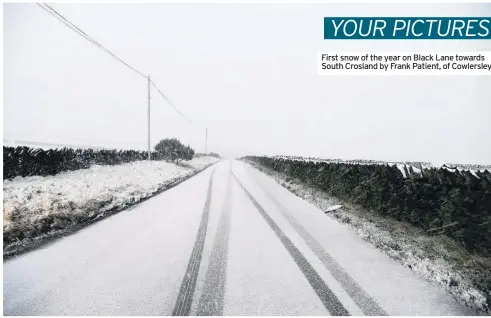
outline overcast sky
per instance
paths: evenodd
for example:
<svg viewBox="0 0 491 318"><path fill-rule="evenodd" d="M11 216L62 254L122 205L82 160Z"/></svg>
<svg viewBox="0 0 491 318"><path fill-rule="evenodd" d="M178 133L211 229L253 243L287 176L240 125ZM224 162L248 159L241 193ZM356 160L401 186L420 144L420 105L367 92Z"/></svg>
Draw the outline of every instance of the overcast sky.
<svg viewBox="0 0 491 318"><path fill-rule="evenodd" d="M189 125L152 89L152 144L165 137L177 137L200 152L204 151L205 127L209 128L208 149L230 157L250 154L315 156L327 158L397 160L491 164L491 76L429 77L401 76L394 77L354 76L333 77L317 75L316 62L318 52L353 51L462 51L491 50L491 41L393 41L323 41L323 16L491 16L491 4L156 4L53 4L52 7L135 68L149 74L161 89L193 123ZM146 149L147 89L145 80L75 33L35 4L4 4L4 138L42 142Z"/></svg>

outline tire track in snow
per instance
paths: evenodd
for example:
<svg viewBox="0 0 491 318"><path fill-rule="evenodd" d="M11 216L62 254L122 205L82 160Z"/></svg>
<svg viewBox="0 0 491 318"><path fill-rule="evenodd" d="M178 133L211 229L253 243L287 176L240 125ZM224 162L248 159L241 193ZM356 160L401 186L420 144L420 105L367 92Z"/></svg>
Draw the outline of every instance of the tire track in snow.
<svg viewBox="0 0 491 318"><path fill-rule="evenodd" d="M262 185L252 173L250 173L251 176L271 201L277 206L281 213L304 241L336 279L366 316L386 316L387 314L377 303L371 296L367 294L365 290L360 286L356 282L322 246L299 222L296 218L293 217L291 212L283 205L268 191Z"/></svg>
<svg viewBox="0 0 491 318"><path fill-rule="evenodd" d="M267 213L264 209L254 198L251 194L242 184L238 179L235 174L232 173L233 177L251 201L270 227L280 240L302 272L329 313L334 316L349 316L350 314L347 310L308 261L299 250L283 232L270 216Z"/></svg>
<svg viewBox="0 0 491 318"><path fill-rule="evenodd" d="M225 287L227 262L231 212L232 194L232 175L230 172L227 184L226 194L219 221L218 229L214 239L214 245L211 253L209 267L206 276L202 294L198 304L197 312L197 316L219 316L223 315L223 303L225 291Z"/></svg>
<svg viewBox="0 0 491 318"><path fill-rule="evenodd" d="M171 316L185 316L189 315L198 276L207 229L209 216L212 191L212 186L213 176L215 172L215 168L211 173L208 187L207 196L200 224L195 242L188 265L186 272L184 276L178 296Z"/></svg>

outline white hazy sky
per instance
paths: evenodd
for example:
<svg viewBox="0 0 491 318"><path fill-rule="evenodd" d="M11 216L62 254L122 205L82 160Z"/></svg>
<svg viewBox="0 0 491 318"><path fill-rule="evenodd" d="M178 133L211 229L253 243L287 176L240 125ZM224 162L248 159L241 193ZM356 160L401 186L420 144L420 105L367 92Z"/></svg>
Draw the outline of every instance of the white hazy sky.
<svg viewBox="0 0 491 318"><path fill-rule="evenodd" d="M323 16L491 16L491 4L80 4L52 4L54 8L87 33L137 69L150 74L153 80L194 124L187 124L153 89L152 94L152 144L164 137L177 137L200 152L204 151L205 127L209 128L209 150L228 156L251 154L279 154L351 159L355 158L491 164L491 76L387 77L333 77L317 75L316 62L318 52L341 51L465 51L491 50L491 41L430 41L323 41ZM42 142L146 149L146 81L66 27L35 4L4 4L4 139Z"/></svg>

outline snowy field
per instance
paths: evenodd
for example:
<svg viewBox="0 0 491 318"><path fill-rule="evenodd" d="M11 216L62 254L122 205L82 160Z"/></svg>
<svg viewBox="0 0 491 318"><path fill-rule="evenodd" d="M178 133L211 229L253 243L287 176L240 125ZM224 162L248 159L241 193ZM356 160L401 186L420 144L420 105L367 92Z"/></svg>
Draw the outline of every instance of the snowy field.
<svg viewBox="0 0 491 318"><path fill-rule="evenodd" d="M162 161L140 161L114 166L101 166L95 165L90 168L61 173L54 176L46 176L20 177L4 181L3 201L4 213L4 255L15 253L34 243L38 243L45 239L68 231L75 226L93 221L100 218L113 211L119 210L136 203L198 172L219 160L213 157L198 157L178 165Z"/></svg>
<svg viewBox="0 0 491 318"><path fill-rule="evenodd" d="M332 197L327 193L294 179L289 178L282 174L261 166L254 162L247 161L248 163L269 175L288 190L326 212L326 217L330 217L348 226L361 237L381 250L386 254L403 265L411 269L422 277L443 287L462 303L476 310L479 315L491 315L490 301L491 259L470 254L454 241L444 236L430 236L423 231L407 223L389 219Z"/></svg>

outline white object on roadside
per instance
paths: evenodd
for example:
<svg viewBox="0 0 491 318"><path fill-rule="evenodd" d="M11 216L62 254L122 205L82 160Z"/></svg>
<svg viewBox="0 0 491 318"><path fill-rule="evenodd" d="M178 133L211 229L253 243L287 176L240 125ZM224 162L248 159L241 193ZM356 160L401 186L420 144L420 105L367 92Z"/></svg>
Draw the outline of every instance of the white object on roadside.
<svg viewBox="0 0 491 318"><path fill-rule="evenodd" d="M335 205L333 206L332 206L325 210L325 213L336 210L342 207L342 205Z"/></svg>

